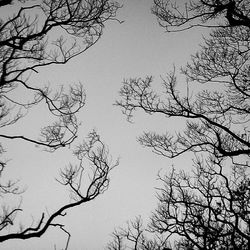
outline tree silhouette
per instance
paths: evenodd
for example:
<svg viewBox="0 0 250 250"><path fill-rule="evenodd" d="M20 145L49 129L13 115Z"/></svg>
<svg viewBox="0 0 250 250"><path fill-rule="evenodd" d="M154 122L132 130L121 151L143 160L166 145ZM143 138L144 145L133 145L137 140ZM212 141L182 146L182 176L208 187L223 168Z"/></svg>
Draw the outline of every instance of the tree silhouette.
<svg viewBox="0 0 250 250"><path fill-rule="evenodd" d="M202 0L188 1L154 0L154 4L152 10L153 14L158 18L160 26L164 27L168 31L176 31L185 30L196 27L230 27L241 26L250 27L250 19L248 13L249 4L247 0Z"/></svg>
<svg viewBox="0 0 250 250"><path fill-rule="evenodd" d="M85 93L81 83L55 89L51 86L33 81L32 76L39 73L42 68L66 63L71 59L83 53L97 42L103 33L104 25L108 20L115 20L116 13L120 6L117 2L110 0L95 0L91 1L79 0L72 0L52 1L44 0L42 1L21 1L17 2L7 1L1 1L0 35L0 125L1 129L0 136L1 140L0 151L1 158L0 167L0 175L1 179L0 188L1 201L0 222L0 242L15 239L27 239L35 237L40 237L51 227L61 228L70 238L70 233L55 219L66 214L66 210L92 200L105 191L109 185L109 173L118 162L112 162L107 148L95 131L91 132L85 140L73 149L73 154L79 163L75 166L71 164L61 171L58 183L69 188L71 195L71 202L65 204L49 215L43 213L38 221L30 226L22 223L22 227L17 229L16 218L21 216L22 205L12 206L8 202L9 195L18 196L24 191L15 180L4 181L3 174L7 171L8 161L4 160L5 149L3 145L5 140L16 140L17 144L21 140L42 147L46 150L52 152L61 148L71 145L78 135L79 123L77 113L85 106ZM11 128L21 120L28 120L27 112L36 107L44 106L47 111L48 118L52 120L50 125L40 128L40 138L32 138L26 130L21 134L10 134ZM86 173L89 178L82 187L82 180ZM13 6L8 12L4 11L8 4Z"/></svg>
<svg viewBox="0 0 250 250"><path fill-rule="evenodd" d="M112 239L107 245L106 249L109 250L124 250L128 249L139 250L168 250L165 240L159 235L158 234L156 238L156 233L153 238L151 234L144 225L143 221L141 217L137 217L132 221L127 222L127 226L122 228L122 227L119 228L115 230L112 234Z"/></svg>
<svg viewBox="0 0 250 250"><path fill-rule="evenodd" d="M120 92L121 99L116 102L130 122L136 110L141 110L150 115L158 115L178 122L183 121L184 129L170 133L144 132L139 138L140 143L154 152L165 157L172 158L187 155L193 155L195 170L191 173L173 170L165 177L159 176L160 180L164 183L164 187L159 189L159 205L151 217L150 230L154 233L163 234L170 243L173 249L230 249L249 249L249 200L248 196L250 143L249 130L249 100L250 96L249 79L249 53L250 49L249 28L249 1L203 0L180 2L159 0L155 0L152 10L158 19L161 26L168 31L181 31L199 26L208 27L214 27L204 39L199 51L191 57L191 61L178 71L174 68L166 77L162 77L162 90L157 90L152 87L153 77L125 79ZM232 176L228 174L232 168Z"/></svg>
<svg viewBox="0 0 250 250"><path fill-rule="evenodd" d="M248 54L248 33L240 28L236 28L232 31L226 29L213 31L211 38L205 39L205 44L197 54L192 57L192 62L182 69L182 73L187 77L186 91L177 89L177 77L174 71L168 74L167 78L163 79L163 94L157 94L151 87L152 77L125 80L124 84L120 92L122 99L116 103L122 108L128 119L131 119L133 111L137 109L141 109L150 114L160 114L169 117L181 117L186 119L186 128L184 132L171 135L168 133L161 135L151 132L144 133L139 140L144 146L152 148L154 152L169 157L173 158L187 151L211 153L220 157L235 157L241 155L249 156L250 150L248 121L249 109L249 86L244 83L248 81L249 52ZM201 92L192 86L199 83L203 84Z"/></svg>
<svg viewBox="0 0 250 250"><path fill-rule="evenodd" d="M186 67L182 68L180 73L186 77L186 83L180 86L175 70L169 73L167 77L162 79L163 90L158 94L151 86L153 79L151 76L144 79L138 78L125 80L120 92L121 100L115 103L122 108L124 113L130 121L135 110L140 109L149 114L159 114L171 118L183 118L186 122L186 129L182 132L171 134L167 133L160 135L154 132L146 132L141 136L139 140L141 144L152 149L155 152L161 155L172 158L176 157L188 151L194 153L211 154L217 157L229 157L234 162L241 156L248 158L250 152L249 129L249 101L250 91L248 82L249 80L249 29L243 26L231 28L218 28L212 31L209 38L204 39L204 45L201 46L201 50L192 56L192 60ZM244 163L240 163L248 166L244 158Z"/></svg>
<svg viewBox="0 0 250 250"><path fill-rule="evenodd" d="M107 246L108 250L124 250L128 249L141 250L147 250L151 249L160 250L166 249L175 250L201 250L199 249L214 250L238 249L247 250L250 246L250 189L249 168L240 166L234 166L231 171L224 167L223 160L197 158L194 162L193 170L189 172L182 170L178 171L174 168L167 174L157 176L162 184L157 190L158 206L152 214L148 226L144 226L141 218L139 217L128 223L127 227L120 228L115 230L112 235L112 239Z"/></svg>
<svg viewBox="0 0 250 250"><path fill-rule="evenodd" d="M250 214L249 191L249 170L247 167L243 168L235 165L231 173L226 169L222 163L223 159L219 161L212 159L208 162L203 159L196 159L195 165L191 174L186 171L177 171L174 169L167 175L159 177L163 184L163 188L159 188L158 198L159 204L152 216L150 227L153 232L166 233L166 237L170 240L172 238L176 239L179 235L179 239L176 243L179 248L186 249L187 245L193 249L230 249L231 246L234 249L249 249L250 244L249 225Z"/></svg>

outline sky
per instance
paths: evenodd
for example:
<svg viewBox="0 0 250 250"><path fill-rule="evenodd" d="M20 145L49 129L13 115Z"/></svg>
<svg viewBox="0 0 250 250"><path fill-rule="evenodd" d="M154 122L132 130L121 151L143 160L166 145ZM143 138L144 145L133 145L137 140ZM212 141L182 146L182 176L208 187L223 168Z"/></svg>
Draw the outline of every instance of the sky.
<svg viewBox="0 0 250 250"><path fill-rule="evenodd" d="M190 55L196 51L201 40L201 33L194 30L180 33L167 33L158 24L155 16L151 15L152 0L125 0L120 2L124 5L118 12L117 16L124 23L112 22L106 23L103 36L96 45L67 64L48 68L39 73L38 77L43 83L60 84L65 85L79 81L83 83L87 96L87 103L78 116L82 123L78 136L84 138L88 132L95 128L107 145L114 159L119 156L120 164L112 171L110 187L106 192L95 200L67 212L67 216L61 220L65 225L65 229L71 233L69 250L98 250L103 248L110 239L110 235L115 228L123 225L140 214L145 222L156 205L155 188L161 184L157 180L157 174L160 170L164 172L170 169L172 165L188 168L186 156L173 160L161 157L144 148L138 143L137 138L144 131L150 130L159 132L174 131L178 128L176 121L156 116L148 116L140 112L136 113L133 123L129 123L119 108L113 105L119 97L118 93L124 79L152 75L156 89L160 87L160 76L164 77L172 69L174 64L178 67L184 65L190 59ZM44 152L38 148L23 142L16 142L12 141L7 143L8 155L11 159L7 176L18 178L26 190L21 200L24 211L20 218L29 225L32 220L36 221L43 211L52 212L69 199L68 192L54 180L58 175L59 169L69 163L71 159L71 154L66 148L52 154ZM42 238L23 241L15 240L0 244L0 250L31 249L43 250L62 249L66 242L66 236L62 231L52 228ZM15 133L27 131L31 134L37 131L36 125L44 121L43 110L38 108L29 114L31 118L28 123L20 123L15 129Z"/></svg>

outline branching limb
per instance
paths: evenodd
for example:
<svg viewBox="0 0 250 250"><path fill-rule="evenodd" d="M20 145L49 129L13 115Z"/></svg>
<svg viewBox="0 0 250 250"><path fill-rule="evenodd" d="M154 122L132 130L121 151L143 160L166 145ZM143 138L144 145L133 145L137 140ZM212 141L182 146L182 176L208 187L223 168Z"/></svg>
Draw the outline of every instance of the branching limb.
<svg viewBox="0 0 250 250"><path fill-rule="evenodd" d="M86 141L79 145L74 152L74 154L80 162L78 167L73 167L71 164L60 172L61 179L59 183L69 188L73 202L64 205L54 212L46 219L44 212L36 226L28 227L17 233L11 233L0 236L0 242L6 241L12 239L23 239L23 240L36 237L41 237L47 230L50 226L58 226L62 229L62 224L54 223L55 219L65 215L66 211L74 207L79 206L94 199L99 195L106 191L109 185L109 173L114 167L118 165L118 161L112 164L108 150L104 143L100 139L99 135L94 131L89 134L89 135ZM17 211L13 211L7 215L5 221L7 222L8 218ZM83 172L89 173L89 176L83 180L84 177ZM85 181L89 183L86 185Z"/></svg>

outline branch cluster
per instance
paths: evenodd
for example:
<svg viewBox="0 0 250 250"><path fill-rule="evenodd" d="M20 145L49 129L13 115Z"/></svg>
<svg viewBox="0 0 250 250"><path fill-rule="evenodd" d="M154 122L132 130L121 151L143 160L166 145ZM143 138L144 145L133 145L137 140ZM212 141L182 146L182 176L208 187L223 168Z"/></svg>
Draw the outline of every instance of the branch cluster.
<svg viewBox="0 0 250 250"><path fill-rule="evenodd" d="M249 103L250 91L248 82L249 56L249 41L248 37L249 33L243 27L238 27L232 30L228 28L219 29L212 32L210 38L206 39L199 52L192 57L192 61L180 72L187 78L186 87L186 91L177 89L178 78L175 71L169 73L166 78L162 78L163 91L159 95L152 87L152 77L125 80L123 86L120 91L121 100L116 103L120 107L129 120L132 119L133 112L137 109L141 109L150 114L158 114L168 117L180 117L186 119L186 129L182 132L176 132L176 134L171 134L167 133L160 135L154 132L146 132L141 136L139 140L142 145L152 148L154 152L171 158L176 157L185 152L189 151L197 153L202 152L208 152L219 157L234 157L242 155L248 156L250 152L249 123ZM200 88L191 87L198 84L202 84Z"/></svg>
<svg viewBox="0 0 250 250"><path fill-rule="evenodd" d="M4 234L0 236L0 242L6 241L12 239L23 239L23 240L35 237L41 237L49 227L58 227L64 229L64 225L55 222L55 219L61 216L65 216L68 209L81 205L94 199L108 188L110 180L109 179L109 173L114 167L118 165L118 161L113 163L107 148L95 131L93 131L88 135L87 139L80 143L74 152L75 157L79 160L79 164L74 167L71 163L60 172L61 179L57 181L64 186L69 188L72 202L64 205L55 211L46 218L45 213L43 213L40 219L35 225L20 228L20 232L10 233ZM0 219L1 230L8 226L9 233L11 229L10 227L15 225L14 221L16 214L22 212L22 208L18 208L14 209L8 210L5 209L2 214ZM83 179L86 173L88 178Z"/></svg>
<svg viewBox="0 0 250 250"><path fill-rule="evenodd" d="M183 1L161 0L154 0L154 5L152 9L153 14L156 16L159 22L160 26L164 27L168 31L181 31L190 29L196 27L203 27L207 28L216 27L230 27L241 26L250 27L249 8L249 4L247 0L199 0Z"/></svg>
<svg viewBox="0 0 250 250"><path fill-rule="evenodd" d="M177 73L175 69L162 78L162 90L156 90L153 86L153 77L126 79L120 91L120 99L116 103L122 110L128 120L132 119L135 111L141 110L150 115L158 114L164 118L173 119L179 122L183 121L184 129L160 134L154 131L145 132L139 137L139 141L142 145L151 149L155 153L170 158L175 158L188 152L193 154L193 166L192 171L177 171L174 167L167 175L159 175L162 186L158 188L158 206L150 217L151 221L146 229L152 233L151 238L156 239L160 234L168 245L157 245L159 250L167 249L184 250L215 250L238 249L245 250L250 249L250 228L249 179L250 133L249 129L250 95L249 81L250 73L250 49L249 29L250 25L249 12L249 1L239 0L204 0L184 1L154 0L153 12L161 25L168 31L175 31L186 30L197 26L214 27L208 37L204 39L199 51L191 57L191 61ZM114 235L117 249L124 249L118 247L118 241L124 234L116 231ZM133 247L130 249L145 249L142 247ZM183 168L188 169L184 162ZM184 83L179 79L186 79Z"/></svg>
<svg viewBox="0 0 250 250"><path fill-rule="evenodd" d="M2 199L0 215L0 242L15 239L25 239L42 236L49 227L58 227L68 235L67 248L70 234L61 223L56 223L55 219L66 214L67 210L92 200L105 191L109 185L109 173L118 163L112 163L108 150L95 131L91 132L86 141L79 145L73 153L79 162L75 165L71 164L61 171L59 183L64 186L69 188L72 200L56 210L50 215L42 214L39 220L31 225L20 226L18 230L16 217L22 215L23 211L20 203L16 206L11 206L10 197L20 197L23 191L18 185L18 181L11 180L3 182L8 161L3 158L4 151L3 140L11 140L22 141L43 147L47 151L53 152L63 147L69 146L77 139L80 122L78 120L77 115L85 105L86 95L81 83L69 85L69 88L61 87L55 89L50 85L35 82L32 77L43 68L49 68L53 65L61 65L85 52L97 42L102 35L104 27L107 21L116 19L116 13L120 6L115 0L64 0L20 1L16 2L7 0L0 3L0 124L1 131L0 136L1 140L0 149L0 195ZM38 128L38 138L33 138L27 130L19 134L10 134L11 129L21 120L31 123L27 115L32 108L39 107L43 105L47 113L42 114L50 119L50 124ZM6 13L5 9L8 4L14 5Z"/></svg>

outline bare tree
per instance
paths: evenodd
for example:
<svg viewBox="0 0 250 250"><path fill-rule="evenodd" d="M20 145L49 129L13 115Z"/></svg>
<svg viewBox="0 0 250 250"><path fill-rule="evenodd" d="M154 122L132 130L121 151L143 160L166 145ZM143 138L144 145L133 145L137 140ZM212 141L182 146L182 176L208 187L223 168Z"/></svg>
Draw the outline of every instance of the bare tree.
<svg viewBox="0 0 250 250"><path fill-rule="evenodd" d="M163 184L163 187L159 189L158 197L159 203L158 207L153 214L150 226L153 232L165 233L168 240L175 240L179 249L187 249L187 245L193 249L231 249L249 249L250 245L250 229L249 176L249 169L246 167L234 166L231 173L222 164L223 160L210 159L210 161L202 159L196 159L194 168L191 174L184 171L178 172L174 169L167 175L159 177Z"/></svg>
<svg viewBox="0 0 250 250"><path fill-rule="evenodd" d="M160 135L155 132L146 132L141 136L139 140L141 144L152 149L155 152L164 156L172 158L176 157L186 152L190 152L215 155L218 157L229 157L234 161L241 156L242 164L248 165L246 158L249 158L250 149L249 126L249 103L250 91L248 82L249 80L249 35L248 28L240 27L235 27L234 29L226 28L214 30L201 48L201 51L192 56L192 61L180 71L186 78L186 83L178 86L178 76L174 71L169 73L166 79L162 78L163 84L163 90L158 94L151 86L153 79L152 77L125 80L120 92L122 99L116 103L121 107L128 119L132 119L133 111L140 108L149 114L158 114L172 118L179 117L185 119L186 123L186 129L182 132L177 132L173 134L168 133Z"/></svg>
<svg viewBox="0 0 250 250"><path fill-rule="evenodd" d="M127 226L122 228L116 229L112 234L112 239L107 245L106 249L109 250L124 250L128 249L137 250L163 250L168 248L165 248L167 243L165 241L159 234L153 234L147 230L145 226L143 225L143 221L141 217L136 217L135 220L127 222Z"/></svg>
<svg viewBox="0 0 250 250"><path fill-rule="evenodd" d="M250 246L250 189L249 168L236 165L233 166L231 171L224 167L224 160L196 158L192 171L178 171L174 168L166 175L158 174L159 179L162 183L161 187L157 188L158 206L152 214L148 226L144 227L140 217L128 223L126 227L114 230L112 240L107 247L108 250L122 250L130 249L144 250L148 249L163 250L167 249L174 250L224 250L229 249L240 250L247 250Z"/></svg>
<svg viewBox="0 0 250 250"><path fill-rule="evenodd" d="M80 163L75 166L71 164L61 171L60 175L61 179L57 182L69 188L72 202L68 203L61 207L46 218L45 213L43 213L37 225L33 226L27 227L19 232L4 234L0 236L0 242L12 239L26 239L34 237L39 237L43 235L50 226L59 227L63 230L64 225L54 222L55 218L66 215L65 211L73 207L78 206L94 199L108 188L109 184L109 173L118 163L117 161L112 164L107 148L100 139L99 135L94 131L89 134L87 139L77 146L73 153ZM21 207L16 209L6 210L0 220L1 230L8 228L10 231L10 227L15 225L15 218L18 212L22 211ZM82 187L82 181L86 172L88 177L87 179ZM85 184L87 180L89 184Z"/></svg>
<svg viewBox="0 0 250 250"><path fill-rule="evenodd" d="M190 0L186 1L164 0L154 0L154 5L152 11L158 19L160 25L169 31L175 31L186 30L195 27L228 27L241 26L250 27L249 8L249 4L247 0Z"/></svg>
<svg viewBox="0 0 250 250"><path fill-rule="evenodd" d="M42 68L66 63L71 59L81 54L94 45L101 38L106 20L116 20L116 13L120 6L116 1L108 0L59 0L53 1L43 0L41 1L19 1L19 3L12 1L0 1L0 10L1 14L0 23L0 126L1 130L0 135L1 140L0 151L1 158L0 165L0 194L2 201L0 215L0 242L15 239L26 239L34 237L41 237L49 227L60 227L70 238L70 233L65 229L63 224L55 222L55 218L65 215L66 210L92 200L105 191L109 185L109 173L113 167L117 165L117 162L112 162L108 150L95 131L91 132L86 140L73 150L73 155L78 159L79 164L75 166L71 164L60 172L61 179L57 181L71 191L71 201L59 208L50 215L43 213L36 224L22 226L19 231L16 226L16 218L21 216L22 209L21 204L14 206L8 203L8 195L20 195L24 190L18 186L17 181L11 180L4 182L3 174L7 171L8 161L4 160L4 140L24 141L42 147L46 150L52 152L66 146L71 145L78 135L79 123L76 115L85 104L85 93L81 83L55 89L51 86L31 80L34 75L39 73ZM38 129L38 138L32 138L26 130L21 134L12 134L8 133L20 120L29 122L28 111L39 105L47 109L48 118L51 118L51 124ZM15 8L9 8L9 12L5 11L6 6L10 4ZM81 181L88 176L83 187Z"/></svg>
<svg viewBox="0 0 250 250"><path fill-rule="evenodd" d="M78 123L75 114L85 105L85 94L81 84L76 84L70 87L68 95L62 88L53 93L52 89L48 86L37 86L29 81L30 75L34 72L38 73L39 68L45 67L54 64L65 64L71 59L85 51L96 43L101 36L106 21L114 19L117 10L119 6L116 2L106 0L84 1L45 1L39 4L29 5L29 0L26 6L21 7L10 17L1 20L0 33L1 76L0 80L1 94L1 127L12 125L25 115L24 111L42 102L46 104L50 114L59 120L51 126L47 126L41 130L41 138L36 140L23 136L1 134L0 137L11 139L20 139L28 141L35 144L44 146L53 150L68 145L75 139L78 127ZM21 101L9 94L18 90L29 92L29 100L23 100Z"/></svg>
<svg viewBox="0 0 250 250"><path fill-rule="evenodd" d="M175 69L162 78L162 89L158 92L152 87L153 77L125 79L120 92L121 99L115 103L131 121L136 110L141 110L150 115L157 114L167 118L182 120L186 126L183 130L161 134L154 132L145 132L139 138L140 143L154 152L165 157L174 158L189 152L193 153L195 169L191 174L182 171L177 173L174 169L164 177L158 177L163 181L164 185L159 194L159 205L153 215L150 227L153 233L163 233L169 241L177 236L177 240L173 244L172 249L231 249L249 249L249 172L250 141L249 130L250 93L249 82L250 43L249 34L249 1L212 1L194 1L173 3L173 1L155 0L153 10L161 25L168 31L177 31L184 30L199 26L214 27L196 54L191 57L191 61L177 73ZM231 176L227 174L232 166Z"/></svg>

